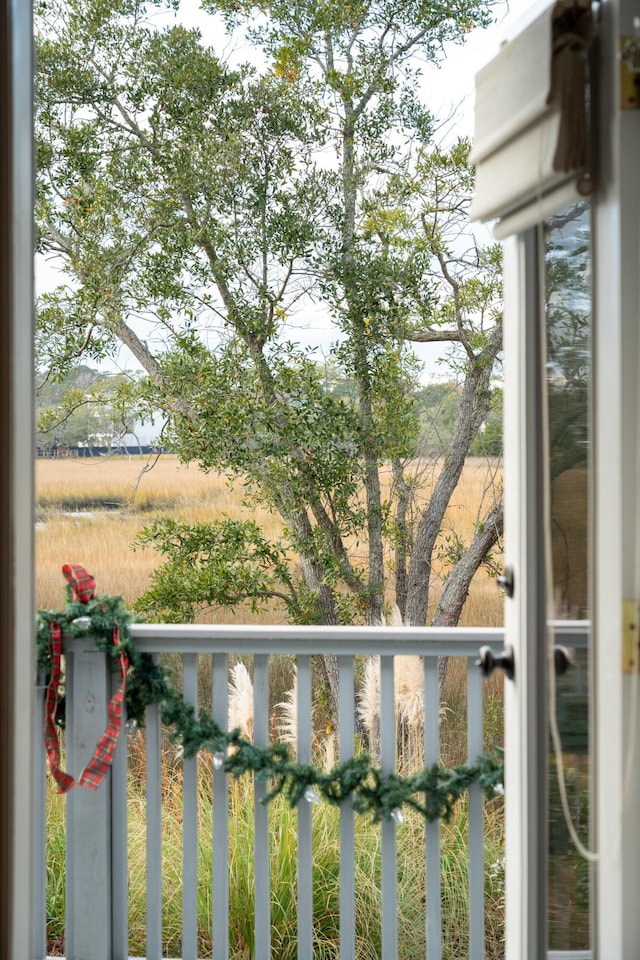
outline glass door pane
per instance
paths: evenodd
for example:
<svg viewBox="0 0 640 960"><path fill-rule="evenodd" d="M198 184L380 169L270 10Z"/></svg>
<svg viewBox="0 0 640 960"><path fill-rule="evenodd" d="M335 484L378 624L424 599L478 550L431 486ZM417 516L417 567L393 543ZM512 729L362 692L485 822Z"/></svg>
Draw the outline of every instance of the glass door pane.
<svg viewBox="0 0 640 960"><path fill-rule="evenodd" d="M591 236L589 208L587 203L576 205L548 221L544 227L544 296L546 323L546 403L548 418L548 462L550 521L550 574L548 579L553 619L587 619L591 616L589 591L591 506L590 489L591 431L590 422L590 399L592 364L592 305ZM557 766L562 767L571 819L584 846L589 846L589 772L590 764L589 723L589 650L585 647L573 650L573 663L565 675L556 677L555 711L563 752L557 757L550 741L549 760L548 818L549 826L548 889L549 950L557 951L586 950L589 946L589 911L590 889L589 864L576 852L562 807Z"/></svg>

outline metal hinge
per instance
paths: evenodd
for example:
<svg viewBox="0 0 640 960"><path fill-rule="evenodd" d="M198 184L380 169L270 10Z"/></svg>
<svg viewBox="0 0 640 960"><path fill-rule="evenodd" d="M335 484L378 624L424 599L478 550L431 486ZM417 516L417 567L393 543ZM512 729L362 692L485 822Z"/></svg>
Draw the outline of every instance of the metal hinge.
<svg viewBox="0 0 640 960"><path fill-rule="evenodd" d="M631 673L640 669L640 636L639 623L640 619L637 601L623 601L622 658L622 673Z"/></svg>

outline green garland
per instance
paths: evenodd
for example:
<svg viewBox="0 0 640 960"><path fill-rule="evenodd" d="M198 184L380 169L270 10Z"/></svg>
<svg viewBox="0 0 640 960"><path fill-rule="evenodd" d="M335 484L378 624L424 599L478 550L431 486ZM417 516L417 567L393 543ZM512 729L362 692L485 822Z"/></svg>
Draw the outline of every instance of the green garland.
<svg viewBox="0 0 640 960"><path fill-rule="evenodd" d="M67 587L68 605L64 611L39 611L37 622L38 666L47 675L50 671L50 623L58 623L66 635L85 636L89 630L95 636L97 648L109 654L115 662L124 648L130 663L126 694L127 719L143 724L146 705L160 704L162 723L170 729L170 738L180 744L185 758L193 757L204 748L213 754L214 766L237 778L249 772L270 785L265 803L282 793L293 807L303 799L314 801L321 799L338 806L350 797L357 812L371 815L375 821L401 820L401 806L406 805L418 811L429 821L451 818L456 803L472 784L479 783L489 798L500 792L504 773L501 752L483 755L473 764L464 764L448 770L435 764L408 777L385 773L371 765L369 754L364 753L337 765L327 774L312 765L293 762L288 745L278 742L269 747L260 747L243 738L238 729L225 733L205 710L196 711L171 684L167 669L154 663L151 655L139 653L128 628L134 620L126 609L122 598L105 596L84 604L71 599L71 589ZM64 700L61 696L57 722L64 725ZM122 644L117 648L113 643L113 630L118 627Z"/></svg>

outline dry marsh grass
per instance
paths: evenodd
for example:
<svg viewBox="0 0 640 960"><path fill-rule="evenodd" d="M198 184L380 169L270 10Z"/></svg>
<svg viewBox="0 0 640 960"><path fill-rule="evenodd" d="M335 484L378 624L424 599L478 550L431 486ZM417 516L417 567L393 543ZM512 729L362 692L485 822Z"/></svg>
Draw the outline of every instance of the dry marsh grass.
<svg viewBox="0 0 640 960"><path fill-rule="evenodd" d="M98 509L107 511L121 509L133 515L177 510L203 520L225 513L231 516L247 515L242 503L242 486L237 481L234 485L223 475L212 472L206 473L195 466L181 464L175 456L165 454L159 457L117 457L62 459L39 459L36 464L36 493L39 517L44 518L59 511ZM273 515L265 510L257 510L254 514L262 525L277 524Z"/></svg>
<svg viewBox="0 0 640 960"><path fill-rule="evenodd" d="M58 608L64 603L63 562L81 562L97 577L99 593L122 594L129 605L148 587L149 576L162 559L148 548L131 549L131 544L141 527L160 515L197 523L227 515L235 518L252 516L274 537L281 531L278 518L265 511L252 511L243 504L241 483L231 488L223 477L180 465L174 456L162 456L150 471L146 459L39 460L36 467L38 504L37 555L37 603L40 608ZM252 915L253 813L244 782L231 784L230 847L231 902L230 931L237 960L249 956L253 942ZM180 951L182 823L179 765L173 745L163 754L163 907L165 952L174 957ZM451 823L442 825L443 960L453 960L467 950L468 924L468 842L464 802ZM282 960L295 956L298 941L295 926L295 814L283 802L275 802L270 809L272 840L273 941ZM336 811L323 804L314 814L314 912L319 956L337 956L338 834ZM424 850L424 824L410 810L398 835L399 892L402 960L424 954L424 889L418 853ZM145 754L140 731L129 735L130 782L129 799L130 951L144 953L145 922L144 907ZM368 821L360 820L356 833L358 960L380 957L379 833ZM63 799L48 790L48 948L51 955L64 952L65 843ZM493 869L503 856L501 804L497 801L488 805L485 814L487 958L501 958L503 929L502 878ZM446 710L441 727L441 763L452 765L466 760L466 658L451 659L443 693ZM210 893L211 757L204 752L199 758L200 778L199 816L204 837L199 858L199 950L204 956L211 951ZM453 530L468 543L488 489L486 463L469 461L448 512L445 533ZM502 621L502 596L495 582L485 570L478 571L460 622L472 625L499 625ZM501 676L484 684L484 727L486 748L502 743ZM270 703L282 703L293 682L293 667L289 658L273 658L270 668ZM332 745L322 722L314 738L314 758L317 764L333 764L325 749ZM235 619L247 623L262 619L246 609L205 616L210 621ZM199 670L201 702L207 703L211 688L210 674ZM408 769L415 769L423 760L420 749L405 758ZM438 469L431 469L421 492L426 499ZM246 694L247 673L237 668L238 684ZM434 584L445 574L445 560L436 565ZM276 606L266 615L275 622L284 618Z"/></svg>
<svg viewBox="0 0 640 960"><path fill-rule="evenodd" d="M234 518L252 516L271 536L277 536L281 528L277 518L266 510L250 510L244 506L241 484L231 485L225 477L180 464L175 456L165 455L151 461L145 457L82 458L65 460L38 460L36 464L37 529L36 536L37 608L56 608L64 599L64 583L60 570L64 562L81 562L96 578L101 593L122 595L129 605L148 588L150 575L162 559L150 548L132 548L132 542L142 527L158 516L168 516L190 523L205 522L225 515ZM250 623L257 618L247 610L245 620Z"/></svg>
<svg viewBox="0 0 640 960"><path fill-rule="evenodd" d="M160 458L130 457L59 459L41 459L36 462L37 528L36 535L37 607L50 609L60 606L64 598L64 582L60 572L63 562L81 562L97 579L99 592L122 595L129 605L148 588L150 575L162 559L149 548L132 549L131 545L139 530L155 516L170 516L185 522L205 522L225 515L236 519L253 517L269 536L277 537L283 528L278 517L266 510L250 508L244 505L242 483L231 484L223 475L180 464L175 456L163 454ZM502 482L500 469L482 460L469 459L448 510L442 540L444 553L446 537L455 535L469 543L480 511L486 509L493 479ZM500 625L502 621L502 598L495 581L484 568L477 573L460 622L464 625ZM260 615L253 614L248 605L235 611L209 611L200 618L212 623L233 619L249 623L267 619L280 622L284 612L277 606ZM438 465L431 465L422 474L421 496L426 499L437 476ZM444 556L434 564L434 605L438 599L438 584L448 564Z"/></svg>

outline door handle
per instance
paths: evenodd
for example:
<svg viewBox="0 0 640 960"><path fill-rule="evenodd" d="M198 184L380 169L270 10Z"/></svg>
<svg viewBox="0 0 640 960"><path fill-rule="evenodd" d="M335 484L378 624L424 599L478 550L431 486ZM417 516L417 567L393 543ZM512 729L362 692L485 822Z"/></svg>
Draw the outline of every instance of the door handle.
<svg viewBox="0 0 640 960"><path fill-rule="evenodd" d="M515 666L513 648L508 646L498 654L494 654L489 646L482 646L479 651L479 659L475 662L480 669L484 678L490 677L497 668L502 669L505 673L508 679L513 680L515 673ZM556 676L563 676L572 664L572 657L570 651L565 646L555 645L553 649L554 668Z"/></svg>
<svg viewBox="0 0 640 960"><path fill-rule="evenodd" d="M484 678L488 678L492 675L496 668L502 669L506 675L508 679L513 680L515 673L515 666L513 648L508 646L498 654L494 654L489 646L482 646L479 651L479 658L475 663L479 667Z"/></svg>
<svg viewBox="0 0 640 960"><path fill-rule="evenodd" d="M498 585L504 589L505 594L508 598L512 598L514 596L515 582L515 577L513 568L511 566L507 566L502 573L497 578Z"/></svg>
<svg viewBox="0 0 640 960"><path fill-rule="evenodd" d="M554 667L556 676L560 676L564 675L572 664L573 660L571 653L567 647L560 645L555 645L553 649Z"/></svg>

